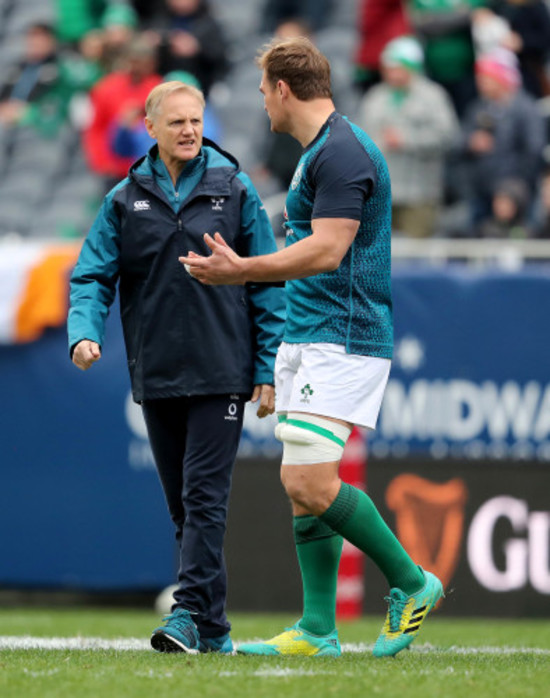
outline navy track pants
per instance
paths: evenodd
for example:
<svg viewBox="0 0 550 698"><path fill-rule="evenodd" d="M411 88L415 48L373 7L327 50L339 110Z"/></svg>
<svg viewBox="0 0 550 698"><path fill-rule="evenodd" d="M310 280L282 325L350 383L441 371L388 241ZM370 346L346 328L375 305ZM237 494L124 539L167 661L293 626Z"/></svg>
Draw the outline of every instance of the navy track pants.
<svg viewBox="0 0 550 698"><path fill-rule="evenodd" d="M195 396L146 400L142 405L150 442L171 518L175 525L179 553L178 590L174 593L175 607L185 608L193 613L196 624L202 637L215 637L230 631L230 626L225 611L227 584L223 547L232 474L242 427L245 402L248 396L231 394Z"/></svg>

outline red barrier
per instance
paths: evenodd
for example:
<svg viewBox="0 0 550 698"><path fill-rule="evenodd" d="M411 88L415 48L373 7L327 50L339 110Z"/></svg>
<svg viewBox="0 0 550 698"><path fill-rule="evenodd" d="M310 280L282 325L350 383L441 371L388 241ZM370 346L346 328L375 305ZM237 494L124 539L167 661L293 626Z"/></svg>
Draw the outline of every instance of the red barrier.
<svg viewBox="0 0 550 698"><path fill-rule="evenodd" d="M345 540L339 569L336 612L338 619L354 619L360 617L362 613L364 590L364 554ZM354 427L346 445L340 467L340 477L346 482L362 490L366 487L367 446L364 432Z"/></svg>

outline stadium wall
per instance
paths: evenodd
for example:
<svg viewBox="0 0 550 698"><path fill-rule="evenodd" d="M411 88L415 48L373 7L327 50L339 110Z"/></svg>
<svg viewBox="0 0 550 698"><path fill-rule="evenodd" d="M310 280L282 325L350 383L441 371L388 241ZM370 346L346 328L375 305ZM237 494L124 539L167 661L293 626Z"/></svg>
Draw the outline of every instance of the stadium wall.
<svg viewBox="0 0 550 698"><path fill-rule="evenodd" d="M418 266L396 270L393 278L396 333L395 360L377 431L368 440L367 489L420 563L437 571L453 590L444 605L445 613L550 616L550 377L548 305L550 298L550 276L545 268L529 267L513 272L471 270L461 267L434 270ZM103 359L87 373L78 372L69 361L64 327L46 329L38 340L0 345L0 386L2 398L0 429L2 484L0 491L0 589L56 589L123 592L161 589L174 579L175 553L170 525L139 408L131 402L121 333L116 308L110 319ZM288 506L279 482L280 445L272 438L273 420L257 420L249 407L235 476L227 546L231 607L252 610L298 610L301 595ZM381 612L386 591L378 571L366 566L365 611Z"/></svg>

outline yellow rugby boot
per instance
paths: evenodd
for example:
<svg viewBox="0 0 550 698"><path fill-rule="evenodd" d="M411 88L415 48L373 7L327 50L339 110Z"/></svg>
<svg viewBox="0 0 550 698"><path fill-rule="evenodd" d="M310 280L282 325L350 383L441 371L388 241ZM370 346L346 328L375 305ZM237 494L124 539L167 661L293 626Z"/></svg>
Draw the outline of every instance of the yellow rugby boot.
<svg viewBox="0 0 550 698"><path fill-rule="evenodd" d="M340 657L341 649L336 630L325 636L318 636L303 630L297 622L293 627L285 629L283 633L265 642L243 644L237 647L237 653L247 655L282 656Z"/></svg>

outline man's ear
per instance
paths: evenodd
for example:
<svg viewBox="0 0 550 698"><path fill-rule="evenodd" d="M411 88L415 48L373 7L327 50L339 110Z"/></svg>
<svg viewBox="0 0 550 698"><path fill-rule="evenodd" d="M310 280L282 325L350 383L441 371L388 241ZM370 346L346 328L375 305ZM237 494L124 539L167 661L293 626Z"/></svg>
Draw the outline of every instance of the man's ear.
<svg viewBox="0 0 550 698"><path fill-rule="evenodd" d="M282 100L286 99L290 96L291 92L289 85L284 81L280 79L277 83L277 88L279 95Z"/></svg>
<svg viewBox="0 0 550 698"><path fill-rule="evenodd" d="M153 121L147 117L145 117L144 122L148 133L150 137L156 140L156 130Z"/></svg>

